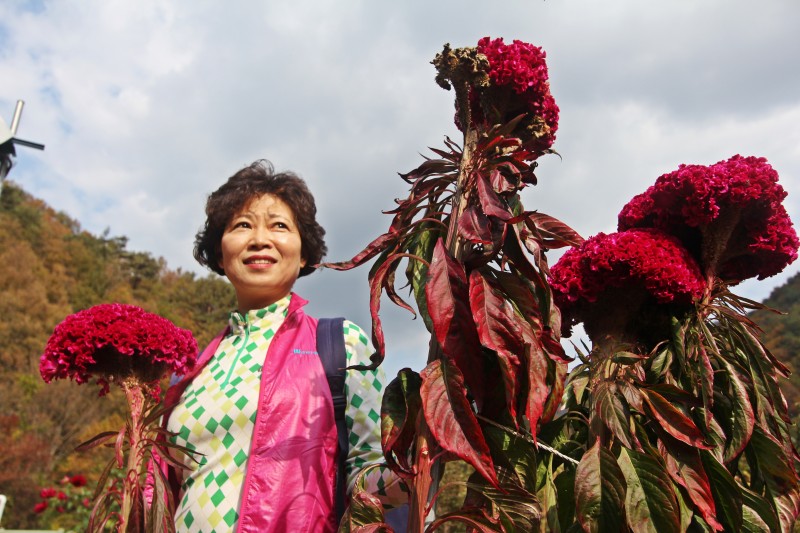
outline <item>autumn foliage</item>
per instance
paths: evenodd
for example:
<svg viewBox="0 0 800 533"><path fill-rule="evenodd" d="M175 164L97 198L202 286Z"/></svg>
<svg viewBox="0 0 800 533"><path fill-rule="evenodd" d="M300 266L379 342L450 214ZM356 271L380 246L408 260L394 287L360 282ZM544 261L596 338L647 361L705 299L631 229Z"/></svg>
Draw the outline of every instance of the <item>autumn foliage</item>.
<svg viewBox="0 0 800 533"><path fill-rule="evenodd" d="M39 488L74 472L85 473L92 491L106 463L113 457L113 449L102 448L100 454L75 453L76 446L104 430L119 428L124 419L124 397L115 390L103 401L97 401L97 388L80 387L68 382L44 383L39 375L39 358L56 324L72 313L105 302L130 303L166 317L180 327L192 330L200 343L210 340L235 304L235 297L229 285L216 277L197 278L195 274L167 269L164 260L146 253L127 250L126 238L90 234L66 214L54 210L7 180L0 196L0 313L0 386L5 414L0 421L0 492L8 497L1 525L10 529L47 529L46 517L34 513L33 508L39 501Z"/></svg>

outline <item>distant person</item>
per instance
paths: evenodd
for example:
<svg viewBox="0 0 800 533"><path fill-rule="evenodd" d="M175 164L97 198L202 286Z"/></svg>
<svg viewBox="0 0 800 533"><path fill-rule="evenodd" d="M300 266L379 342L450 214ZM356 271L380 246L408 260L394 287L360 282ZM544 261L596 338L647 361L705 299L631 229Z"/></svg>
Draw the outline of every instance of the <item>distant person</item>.
<svg viewBox="0 0 800 533"><path fill-rule="evenodd" d="M317 223L315 202L304 181L292 173L275 173L270 162L258 161L234 174L207 199L205 227L196 235L194 255L199 262L232 282L239 307L231 312L228 325L201 354L197 368L168 389L166 402L175 407L165 415L167 429L176 435L172 441L198 453L199 464L186 457L187 470L170 469L176 508L175 525L179 532L323 532L336 530L337 431L330 387L317 351L317 320L302 312L306 301L291 291L297 278L312 273L325 254L324 229ZM361 468L382 461L379 418L381 398L386 382L382 368L372 371L347 370L345 376L345 417L347 433L346 476L349 489ZM342 330L347 365L367 365L374 350L363 329L345 319ZM387 503L402 503L407 499L396 476L384 467L371 469L367 475L368 489Z"/></svg>

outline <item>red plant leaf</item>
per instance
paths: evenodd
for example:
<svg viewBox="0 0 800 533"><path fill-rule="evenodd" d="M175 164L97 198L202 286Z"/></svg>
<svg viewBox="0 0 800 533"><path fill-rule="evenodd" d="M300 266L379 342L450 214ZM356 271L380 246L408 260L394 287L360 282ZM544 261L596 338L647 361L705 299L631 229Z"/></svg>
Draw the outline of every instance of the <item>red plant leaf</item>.
<svg viewBox="0 0 800 533"><path fill-rule="evenodd" d="M493 243L491 225L487 216L483 214L473 205L464 210L459 220L458 225L459 235L469 242L489 245Z"/></svg>
<svg viewBox="0 0 800 533"><path fill-rule="evenodd" d="M354 268L368 261L388 248L391 243L398 238L398 233L391 231L383 234L374 240L361 251L348 261L332 263L321 263L319 267L342 271Z"/></svg>
<svg viewBox="0 0 800 533"><path fill-rule="evenodd" d="M484 392L484 378L481 347L480 341L469 304L469 290L464 269L446 250L441 239L435 245L429 270L429 280L425 287L428 311L434 326L434 333L445 356L456 364L465 377L466 382L480 409L482 405Z"/></svg>
<svg viewBox="0 0 800 533"><path fill-rule="evenodd" d="M84 452L103 444L110 440L112 438L118 436L118 432L112 431L107 431L99 434L85 442L79 445L74 449L77 451Z"/></svg>
<svg viewBox="0 0 800 533"><path fill-rule="evenodd" d="M584 240L577 232L567 225L559 220L547 214L536 212L528 212L526 215L526 224L543 239L545 245L549 248L556 248L566 246L571 246L575 247L579 246Z"/></svg>
<svg viewBox="0 0 800 533"><path fill-rule="evenodd" d="M518 184L512 182L501 172L495 169L490 172L489 179L492 189L498 193L508 193L516 191L518 188Z"/></svg>
<svg viewBox="0 0 800 533"><path fill-rule="evenodd" d="M372 363L371 367L375 367L383 360L385 353L385 341L382 326L379 315L381 294L386 276L393 272L397 267L397 262L404 257L408 257L414 260L420 259L407 254L399 253L388 256L385 260L378 268L373 268L372 277L370 280L370 312L372 319L372 332L373 344L377 352L371 356Z"/></svg>
<svg viewBox="0 0 800 533"><path fill-rule="evenodd" d="M507 231L503 247L504 257L514 268L517 271L528 280L534 283L540 288L545 289L547 285L536 269L531 263L523 250L523 245L520 241L520 237L516 228L512 231Z"/></svg>
<svg viewBox="0 0 800 533"><path fill-rule="evenodd" d="M528 382L529 388L526 404L526 415L530 423L531 429L535 439L537 425L545 410L545 405L551 392L548 387L549 367L551 362L544 352L539 339L535 339L533 343L526 345L527 349L526 353Z"/></svg>
<svg viewBox="0 0 800 533"><path fill-rule="evenodd" d="M531 343L540 336L543 328L541 318L542 314L530 283L513 274L506 272L497 272L495 274L497 281L508 298L518 310L517 318L520 322L524 343Z"/></svg>
<svg viewBox="0 0 800 533"><path fill-rule="evenodd" d="M656 392L642 387L640 391L645 402L656 419L664 430L673 437L680 441L700 449L711 449L712 447L707 444L703 434L697 427L692 420L662 396Z"/></svg>
<svg viewBox="0 0 800 533"><path fill-rule="evenodd" d="M483 212L489 216L494 216L504 221L510 219L512 215L506 206L504 206L500 197L492 188L487 177L479 173L474 174L476 181L478 196Z"/></svg>
<svg viewBox="0 0 800 533"><path fill-rule="evenodd" d="M499 487L497 477L489 449L477 419L466 396L462 373L446 359L432 361L421 373L422 383L420 391L425 418L435 439L443 449L456 455L473 466L484 478L496 487Z"/></svg>
<svg viewBox="0 0 800 533"><path fill-rule="evenodd" d="M520 355L524 350L521 328L511 305L504 297L499 286L483 275L481 271L473 270L469 278L469 294L470 304L481 345L496 352L502 371L507 403L512 417L516 420L517 373L520 367ZM530 422L535 428L535 420Z"/></svg>
<svg viewBox="0 0 800 533"><path fill-rule="evenodd" d="M658 449L665 460L666 468L672 479L683 487L707 524L715 530L720 531L725 528L716 520L716 508L709 480L702 463L698 450L684 444L665 437L666 440L659 440Z"/></svg>
<svg viewBox="0 0 800 533"><path fill-rule="evenodd" d="M543 407L540 419L541 423L547 423L551 421L558 411L564 392L568 369L567 363L557 360L553 357L552 352L546 348L545 351L549 358L548 365L548 375L547 379L550 384L550 389ZM547 335L543 337L545 341L544 345L547 346L547 339L551 337Z"/></svg>

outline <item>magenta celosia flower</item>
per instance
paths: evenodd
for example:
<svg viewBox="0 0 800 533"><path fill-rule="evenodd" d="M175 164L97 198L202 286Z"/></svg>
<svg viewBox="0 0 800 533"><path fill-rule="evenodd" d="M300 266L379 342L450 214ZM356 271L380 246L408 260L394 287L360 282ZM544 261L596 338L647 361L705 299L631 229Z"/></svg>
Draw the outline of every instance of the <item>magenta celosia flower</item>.
<svg viewBox="0 0 800 533"><path fill-rule="evenodd" d="M98 305L69 316L56 327L47 344L40 361L40 373L45 381L68 378L83 384L93 377L107 390L109 380L119 380L128 377L136 377L144 383L154 383L168 371L184 374L194 366L197 353L197 344L190 331L175 326L172 322L158 315L146 312L137 306L116 303Z"/></svg>
<svg viewBox="0 0 800 533"><path fill-rule="evenodd" d="M703 264L703 268L711 268L718 277L734 282L756 276L760 279L776 274L797 258L797 252L800 242L782 203L787 193L778 183L778 173L762 158L736 156L709 166L697 165L682 165L675 171L661 176L646 192L635 197L625 206L619 215L619 230L650 227L658 228L680 237L690 248L694 248L699 260L703 263L713 261L712 265ZM727 239L725 243L713 242L721 238Z"/></svg>
<svg viewBox="0 0 800 533"><path fill-rule="evenodd" d="M39 502L34 506L33 510L36 514L40 514L44 512L48 507L48 502L44 501L40 502Z"/></svg>
<svg viewBox="0 0 800 533"><path fill-rule="evenodd" d="M566 333L573 325L584 321L593 304L600 296L619 289L641 288L659 303L690 304L696 299L701 297L706 287L702 274L695 260L676 238L658 230L648 229L637 229L611 234L600 233L584 241L580 247L568 250L552 268L550 282L555 301L562 313L563 329ZM621 298L616 302L622 307L629 305ZM604 313L613 313L614 309L605 309Z"/></svg>
<svg viewBox="0 0 800 533"><path fill-rule="evenodd" d="M515 39L512 44L506 45L502 38L492 39L487 36L478 41L477 51L486 56L490 66L489 74L494 84L501 86L510 85L518 95L532 89L539 94L550 92L547 83L549 75L545 61L546 54L541 48Z"/></svg>
<svg viewBox="0 0 800 533"><path fill-rule="evenodd" d="M57 492L55 488L49 487L41 489L40 493L40 497L44 499L52 498L56 496Z"/></svg>
<svg viewBox="0 0 800 533"><path fill-rule="evenodd" d="M485 37L478 41L477 51L488 58L490 87L471 87L469 97L473 123L487 122L486 126L491 126L494 122L510 120L523 113L529 114L530 118L524 122L526 131L532 139L524 139L531 144L533 159L552 146L558 126L559 110L551 93L545 52L539 47L515 39L511 44L505 44L502 38L493 39ZM493 116L490 120L481 103L496 111L502 110L501 116ZM502 87L511 89L510 94L498 92ZM459 118L457 112L456 125L462 130Z"/></svg>

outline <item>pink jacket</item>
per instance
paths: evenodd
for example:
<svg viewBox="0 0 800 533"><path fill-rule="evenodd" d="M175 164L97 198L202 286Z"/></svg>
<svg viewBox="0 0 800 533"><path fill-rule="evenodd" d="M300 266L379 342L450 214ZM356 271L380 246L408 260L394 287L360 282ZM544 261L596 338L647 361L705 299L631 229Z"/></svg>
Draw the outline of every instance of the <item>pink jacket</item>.
<svg viewBox="0 0 800 533"><path fill-rule="evenodd" d="M302 309L307 302L293 293L286 318L270 344L262 371L259 400L240 506L237 533L272 532L331 532L336 530L334 506L334 491L337 445L337 434L329 386L316 349L316 333L317 319L306 316ZM202 353L195 369L167 391L165 401L168 406L175 406L188 385L209 361L228 329L217 336ZM180 490L180 473L170 467L167 473L176 503ZM164 414L165 425L172 408Z"/></svg>

